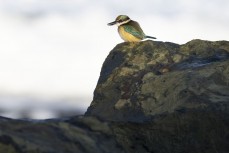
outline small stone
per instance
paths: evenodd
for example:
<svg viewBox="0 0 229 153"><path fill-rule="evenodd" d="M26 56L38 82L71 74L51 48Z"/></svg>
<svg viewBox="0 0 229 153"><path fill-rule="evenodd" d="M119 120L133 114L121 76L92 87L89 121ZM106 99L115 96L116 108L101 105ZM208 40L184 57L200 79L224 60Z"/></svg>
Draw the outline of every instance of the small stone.
<svg viewBox="0 0 229 153"><path fill-rule="evenodd" d="M115 108L119 110L123 108L124 107L132 105L131 104L129 98L128 100L124 99L120 99L115 105Z"/></svg>

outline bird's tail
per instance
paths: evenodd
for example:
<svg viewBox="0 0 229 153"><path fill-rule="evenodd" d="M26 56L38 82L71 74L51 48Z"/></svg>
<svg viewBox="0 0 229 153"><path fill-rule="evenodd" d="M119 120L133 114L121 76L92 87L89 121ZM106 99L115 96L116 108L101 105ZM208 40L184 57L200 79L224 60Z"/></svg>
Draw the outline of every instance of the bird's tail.
<svg viewBox="0 0 229 153"><path fill-rule="evenodd" d="M156 39L158 38L150 36L145 36L145 38Z"/></svg>

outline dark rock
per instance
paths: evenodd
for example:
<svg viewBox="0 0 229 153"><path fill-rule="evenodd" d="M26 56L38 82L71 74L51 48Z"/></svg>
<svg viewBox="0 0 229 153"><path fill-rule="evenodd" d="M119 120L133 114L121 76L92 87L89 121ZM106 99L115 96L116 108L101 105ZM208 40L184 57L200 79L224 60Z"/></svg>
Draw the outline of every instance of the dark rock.
<svg viewBox="0 0 229 153"><path fill-rule="evenodd" d="M16 120L0 117L0 153L114 153L191 153L195 152L200 153L229 153L229 42L225 41L220 41L214 42L199 40L194 40L182 45L166 42L160 42L146 41L138 43L123 43L118 45L111 51L103 65L98 83L94 93L94 99L84 116L75 117L63 119L41 120Z"/></svg>
<svg viewBox="0 0 229 153"><path fill-rule="evenodd" d="M108 123L102 122L95 118L91 117L72 117L74 118L63 120L54 120L32 121L15 120L11 120L0 122L1 133L0 134L0 152L3 153L77 153L115 153L119 152L122 153L124 152L122 146L116 142L115 136L113 134L110 128Z"/></svg>
<svg viewBox="0 0 229 153"><path fill-rule="evenodd" d="M86 115L96 116L104 120L111 121L120 121L143 122L151 119L158 115L166 113L173 113L180 110L184 111L188 109L195 110L215 110L228 111L229 103L229 42L224 41L214 42L198 40L194 40L182 45L150 41L145 41L137 44L129 43L120 44L115 47L108 56L102 69L100 77L103 81L99 81L95 90L93 102L86 113ZM106 63L117 63L116 58L112 58L114 54L118 57L122 56L122 60L118 60L118 66L108 67ZM108 78L104 70L109 71Z"/></svg>

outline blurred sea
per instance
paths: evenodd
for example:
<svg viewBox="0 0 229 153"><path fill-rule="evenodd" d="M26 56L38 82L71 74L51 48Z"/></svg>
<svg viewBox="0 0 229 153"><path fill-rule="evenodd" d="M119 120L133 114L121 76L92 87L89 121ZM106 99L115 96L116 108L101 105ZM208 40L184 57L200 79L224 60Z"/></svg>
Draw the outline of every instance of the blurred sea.
<svg viewBox="0 0 229 153"><path fill-rule="evenodd" d="M75 0L66 1L54 0L6 0L0 0L0 92L0 116L15 118L25 118L42 119L69 116L83 114L90 104L92 98L92 94L98 78L101 64L103 61L103 56L99 56L95 58L95 54L96 42L91 42L90 45L84 45L88 39L85 33L85 21L89 19L81 18L82 9L85 4L83 1ZM101 57L102 60L98 60L98 57ZM97 68L92 67L97 66Z"/></svg>
<svg viewBox="0 0 229 153"><path fill-rule="evenodd" d="M89 98L61 98L59 97L55 99L27 96L23 96L1 95L0 98L0 116L2 116L12 118L24 118L41 119L67 117L69 116L80 115L84 114L88 106L82 104L88 104Z"/></svg>

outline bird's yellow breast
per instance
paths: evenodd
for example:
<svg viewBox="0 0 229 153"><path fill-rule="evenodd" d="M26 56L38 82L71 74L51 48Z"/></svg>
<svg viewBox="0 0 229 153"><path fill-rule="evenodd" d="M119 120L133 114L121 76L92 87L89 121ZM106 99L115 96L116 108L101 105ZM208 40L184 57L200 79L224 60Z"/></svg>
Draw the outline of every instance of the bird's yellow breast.
<svg viewBox="0 0 229 153"><path fill-rule="evenodd" d="M124 30L124 27L120 26L119 25L118 30L119 34L122 39L127 42L138 42L142 40L138 38L129 33Z"/></svg>

